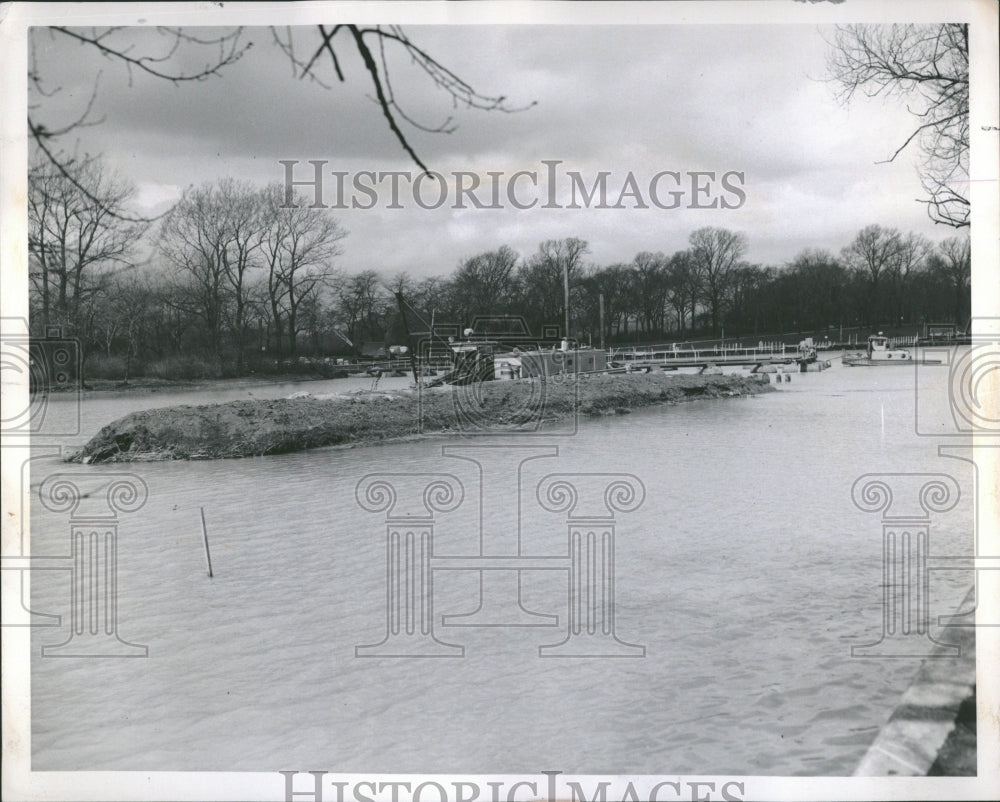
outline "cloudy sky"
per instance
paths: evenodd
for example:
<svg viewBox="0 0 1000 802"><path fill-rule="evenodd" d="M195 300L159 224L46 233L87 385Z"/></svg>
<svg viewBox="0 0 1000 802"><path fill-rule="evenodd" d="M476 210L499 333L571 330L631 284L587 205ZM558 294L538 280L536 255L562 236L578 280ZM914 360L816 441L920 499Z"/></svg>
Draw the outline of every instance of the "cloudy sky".
<svg viewBox="0 0 1000 802"><path fill-rule="evenodd" d="M486 209L420 209L404 183L402 209L390 209L387 190L374 208L335 211L348 233L340 263L345 270L375 269L421 276L450 272L462 258L506 243L526 256L544 239L574 236L588 240L595 264L628 261L641 250L672 252L685 247L689 233L702 225L720 226L747 233L750 262L781 265L807 246L839 250L865 225L876 223L941 239L956 232L927 220L915 167L917 150L906 151L892 164L881 164L914 128L900 99L858 99L842 107L824 78L829 28L801 25L541 26L408 26L411 39L484 95L505 95L515 114L453 108L449 97L398 54L388 53L393 87L404 111L430 127L451 116L456 129L450 134L426 133L402 124L411 144L430 168L441 173L544 170L542 160L561 160L560 171L579 171L589 185L605 170L613 201L630 171L645 195L652 176L662 171L743 172L746 201L739 209L637 209L630 200L624 209ZM327 160L326 171L360 172L420 171L395 140L372 98L372 84L346 31L335 40L346 81L336 81L328 56L318 62L317 73L331 88L298 79L267 28L247 28L242 39L254 46L216 79L177 85L133 72L60 35L38 28L33 33L35 65L54 96L34 99L33 115L53 129L83 113L100 73L92 115L104 121L61 140L62 146L102 155L136 185L143 213L161 212L188 187L230 176L261 184L283 179L281 160L302 160L296 178L311 177L310 159ZM139 52L159 53L166 43L150 29L132 28L115 35ZM212 52L188 48L170 63L194 67L211 59ZM318 42L314 28L295 30L296 51L304 54ZM334 179L328 175L323 194L328 203L336 202ZM521 194L545 200L545 189Z"/></svg>

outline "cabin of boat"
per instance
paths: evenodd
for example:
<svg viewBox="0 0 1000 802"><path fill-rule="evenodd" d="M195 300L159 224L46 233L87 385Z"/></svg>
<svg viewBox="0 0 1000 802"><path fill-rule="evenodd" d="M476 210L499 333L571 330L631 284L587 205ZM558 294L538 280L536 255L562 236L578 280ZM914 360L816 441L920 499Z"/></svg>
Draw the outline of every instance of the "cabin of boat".
<svg viewBox="0 0 1000 802"><path fill-rule="evenodd" d="M869 336L866 352L854 354L844 356L843 361L845 365L854 366L904 364L912 364L913 360L912 354L908 350L900 348L891 348L889 338L881 333Z"/></svg>

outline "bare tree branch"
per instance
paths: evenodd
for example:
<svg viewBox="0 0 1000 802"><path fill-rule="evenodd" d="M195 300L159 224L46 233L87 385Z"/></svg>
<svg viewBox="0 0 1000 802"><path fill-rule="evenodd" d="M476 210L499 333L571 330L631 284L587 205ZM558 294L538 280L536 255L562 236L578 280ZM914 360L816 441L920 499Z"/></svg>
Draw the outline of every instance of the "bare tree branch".
<svg viewBox="0 0 1000 802"><path fill-rule="evenodd" d="M134 71L140 71L158 79L177 84L202 81L220 75L222 70L240 59L253 43L240 44L242 29L236 28L212 37L202 38L178 28L157 28L155 32L166 40L166 47L161 52L134 55L135 42L119 42L118 34L128 29L117 27L82 29L54 26L45 29L51 36L62 36L95 50L105 58L124 66L131 86ZM102 72L97 73L89 99L82 113L68 123L54 126L42 120L43 100L58 93L62 87L48 88L37 64L36 47L32 47L28 79L32 91L39 100L29 105L28 126L29 134L40 152L56 169L67 180L92 203L102 204L102 196L80 181L79 175L87 175L76 169L73 158L55 146L58 140L81 128L100 124L104 118L94 119L92 115L98 95ZM198 50L209 49L215 54L202 67L191 70L171 67L171 63L186 44ZM129 215L118 205L103 210L110 216L129 223L149 223L161 218Z"/></svg>
<svg viewBox="0 0 1000 802"><path fill-rule="evenodd" d="M326 88L331 87L316 74L322 57L328 55L337 80L344 83L345 77L334 41L340 31L348 32L372 81L375 102L380 108L394 136L412 160L427 172L427 167L417 154L399 124L401 120L416 129L432 133L452 133L456 128L450 115L439 124L427 124L419 121L402 108L392 85L387 45L395 45L410 62L429 77L434 85L446 93L454 109L460 106L472 109L510 113L531 108L535 102L522 107L511 107L504 95L494 96L482 94L419 46L415 44L399 26L378 26L338 25L331 28L321 25L317 27L320 40L306 60L296 55L293 33L289 28L283 37L276 28L271 30L274 40L290 61L299 79L308 78Z"/></svg>
<svg viewBox="0 0 1000 802"><path fill-rule="evenodd" d="M103 208L104 212L109 216L125 222L134 223L149 223L154 222L164 216L163 214L155 217L145 217L129 214L123 211L120 205L108 205L105 198L101 197L84 184L78 176L78 171L74 169L75 161L74 159L55 154L48 148L46 140L50 139L54 135L36 126L29 115L28 121L29 131L40 151L56 170L77 190L92 203Z"/></svg>
<svg viewBox="0 0 1000 802"><path fill-rule="evenodd" d="M907 110L922 122L883 163L892 162L911 144L918 142L922 154L920 172L922 185L928 196L925 202L931 220L956 227L969 225L969 204L964 192L954 186L967 181L969 136L968 125L969 102L968 29L965 24L923 25L858 25L838 26L828 57L828 71L831 79L838 87L838 99L847 104L858 91L869 97L898 95L915 101L907 104Z"/></svg>
<svg viewBox="0 0 1000 802"><path fill-rule="evenodd" d="M242 28L211 39L200 39L177 28L160 28L156 30L173 38L168 51L160 56L145 55L136 57L129 54L134 46L116 46L104 42L122 28L95 29L88 36L77 29L58 26L53 26L50 30L94 47L106 57L147 73L154 77L176 83L203 81L210 77L219 75L223 69L239 60L253 44L239 45ZM206 46L219 47L219 58L206 63L204 67L191 72L160 69L158 65L169 63L184 43Z"/></svg>

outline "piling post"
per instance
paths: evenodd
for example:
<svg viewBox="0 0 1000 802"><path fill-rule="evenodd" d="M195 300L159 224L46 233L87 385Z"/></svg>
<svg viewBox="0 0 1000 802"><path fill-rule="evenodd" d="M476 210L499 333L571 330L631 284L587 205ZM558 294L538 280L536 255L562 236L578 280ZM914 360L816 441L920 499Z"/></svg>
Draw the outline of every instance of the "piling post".
<svg viewBox="0 0 1000 802"><path fill-rule="evenodd" d="M208 577L213 579L213 573L209 547L209 543L205 516L203 507L200 507L201 523L208 570Z"/></svg>

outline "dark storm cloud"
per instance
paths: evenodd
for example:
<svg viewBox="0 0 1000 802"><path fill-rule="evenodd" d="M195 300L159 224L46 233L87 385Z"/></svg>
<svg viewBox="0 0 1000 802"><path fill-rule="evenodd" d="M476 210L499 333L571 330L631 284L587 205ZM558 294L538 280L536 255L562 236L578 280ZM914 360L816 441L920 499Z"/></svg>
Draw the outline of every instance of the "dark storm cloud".
<svg viewBox="0 0 1000 802"><path fill-rule="evenodd" d="M561 159L561 170L578 170L590 179L609 170L617 187L629 171L646 180L659 170L745 172L747 202L739 211L641 210L426 211L418 209L337 212L352 234L345 243L344 266L429 273L450 270L461 256L507 243L526 254L548 237L579 236L590 241L594 261L627 261L638 251L684 248L690 230L705 224L747 231L754 261L781 263L805 245L838 248L871 221L929 232L922 208L911 201L920 191L910 162L875 167L907 133L912 122L899 106L860 102L848 110L837 106L822 78L824 43L816 28L803 26L407 26L410 37L485 95L506 95L510 107L533 107L510 114L453 108L448 97L403 58L388 52L393 87L405 111L425 125L438 125L451 115L456 128L452 134L426 133L402 124L411 144L430 167L441 172L542 169L541 159ZM319 62L318 73L332 88L296 79L268 29L254 28L245 33L253 48L219 78L177 86L136 73L130 85L124 69L60 37L36 36L38 66L62 92L43 102L40 112L65 120L85 107L95 75L103 68L95 110L106 122L80 132L83 149L103 153L140 187L140 199L151 208L163 206L185 186L230 175L263 183L283 178L278 159L327 159L329 170L417 170L386 126L364 67L345 36L338 51L346 81L337 81L327 60ZM313 28L296 29L296 50L301 56L318 42ZM157 46L153 31L130 29L120 35L133 38L136 48ZM189 68L199 67L206 55L184 54Z"/></svg>

